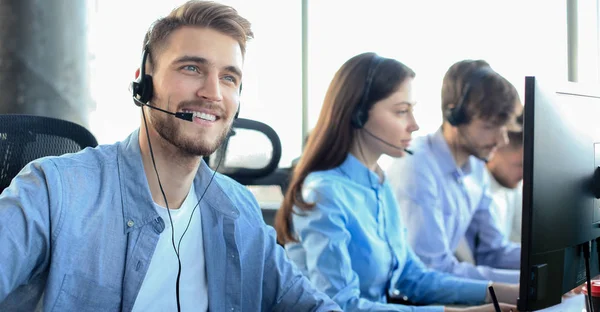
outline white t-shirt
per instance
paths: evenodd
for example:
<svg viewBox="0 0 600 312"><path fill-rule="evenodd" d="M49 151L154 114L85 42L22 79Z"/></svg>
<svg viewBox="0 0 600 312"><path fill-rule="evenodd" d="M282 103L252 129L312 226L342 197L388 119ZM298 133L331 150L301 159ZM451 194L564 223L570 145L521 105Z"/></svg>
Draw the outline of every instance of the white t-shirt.
<svg viewBox="0 0 600 312"><path fill-rule="evenodd" d="M178 261L172 243L172 237L171 226L166 208L155 205L155 207L165 223L165 228L161 234L147 272L133 307L133 311L176 311L177 307L176 298L176 282L178 270ZM208 296L201 220L200 207L196 207L188 229L181 242L180 249L181 268L180 287L180 297L181 311L208 311ZM187 226L192 212L198 201L193 184L185 200L179 209L171 209L171 215L175 231L175 246L177 246L181 237Z"/></svg>
<svg viewBox="0 0 600 312"><path fill-rule="evenodd" d="M492 204L494 207L499 219L501 228L509 240L514 242L521 243L521 230L522 208L522 181L516 188L512 189L504 187L497 182L493 175L489 174L490 178L490 190L492 197Z"/></svg>

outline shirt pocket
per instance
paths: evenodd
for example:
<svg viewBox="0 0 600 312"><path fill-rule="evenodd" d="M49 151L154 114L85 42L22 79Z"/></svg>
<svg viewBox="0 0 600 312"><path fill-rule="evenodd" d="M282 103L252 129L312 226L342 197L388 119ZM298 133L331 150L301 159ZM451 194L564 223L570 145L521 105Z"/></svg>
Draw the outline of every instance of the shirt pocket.
<svg viewBox="0 0 600 312"><path fill-rule="evenodd" d="M120 311L121 299L121 292L118 288L98 284L96 281L80 275L66 274L64 278L55 304L52 311L77 311L81 312L88 311L100 311L105 312Z"/></svg>

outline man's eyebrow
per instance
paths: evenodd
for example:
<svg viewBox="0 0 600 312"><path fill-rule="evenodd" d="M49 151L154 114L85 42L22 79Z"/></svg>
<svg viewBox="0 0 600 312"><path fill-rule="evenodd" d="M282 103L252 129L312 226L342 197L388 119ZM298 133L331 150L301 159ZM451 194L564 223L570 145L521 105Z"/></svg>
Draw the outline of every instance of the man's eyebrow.
<svg viewBox="0 0 600 312"><path fill-rule="evenodd" d="M209 61L205 58L197 56L192 56L186 55L176 59L173 63L177 64L182 63L191 62L206 65L213 65L215 64ZM231 65L223 68L223 70L235 75L239 77L240 78L242 77L242 73L240 69L236 66Z"/></svg>
<svg viewBox="0 0 600 312"><path fill-rule="evenodd" d="M233 74L237 76L241 79L242 75L242 73L240 69L237 67L232 65L230 66L226 66L224 69L224 70Z"/></svg>
<svg viewBox="0 0 600 312"><path fill-rule="evenodd" d="M208 65L212 64L205 58L197 56L190 56L186 55L176 59L173 63L180 63L191 62Z"/></svg>

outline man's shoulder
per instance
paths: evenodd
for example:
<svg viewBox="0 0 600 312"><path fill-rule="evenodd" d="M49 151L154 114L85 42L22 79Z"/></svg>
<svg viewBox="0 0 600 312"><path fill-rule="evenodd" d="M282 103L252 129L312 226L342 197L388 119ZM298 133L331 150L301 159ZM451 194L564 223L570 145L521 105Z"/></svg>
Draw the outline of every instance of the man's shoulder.
<svg viewBox="0 0 600 312"><path fill-rule="evenodd" d="M88 147L78 152L65 154L57 156L47 156L36 159L27 164L24 170L28 172L31 171L36 172L43 172L46 177L53 176L59 176L74 175L91 177L89 176L95 173L99 173L102 170L115 164L117 159L116 154L117 149L115 145L105 145L92 148Z"/></svg>
<svg viewBox="0 0 600 312"><path fill-rule="evenodd" d="M110 145L102 145L95 147L88 147L78 152L65 154L58 156L51 156L42 158L36 161L41 163L50 162L60 169L75 169L80 168L84 169L97 168L101 166L105 166L115 162L117 158L117 144Z"/></svg>

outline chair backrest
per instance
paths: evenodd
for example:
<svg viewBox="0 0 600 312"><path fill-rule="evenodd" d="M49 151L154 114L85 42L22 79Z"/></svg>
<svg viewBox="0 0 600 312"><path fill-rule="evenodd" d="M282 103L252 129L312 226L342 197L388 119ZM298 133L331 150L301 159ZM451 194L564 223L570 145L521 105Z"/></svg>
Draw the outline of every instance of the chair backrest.
<svg viewBox="0 0 600 312"><path fill-rule="evenodd" d="M231 132L226 140L214 154L204 159L211 167L215 167L215 161L222 157L227 160L229 156L235 157L241 155L231 155L231 149L230 142L239 130L250 130L253 132L263 134L267 138L270 143L272 148L270 154L266 159L268 160L266 164L259 168L252 168L235 166L233 167L229 166L226 161L221 164L218 171L245 185L278 185L284 189L287 181L283 181L286 177L280 175L278 167L282 152L281 142L278 135L270 126L258 121L247 119L239 118L234 121Z"/></svg>
<svg viewBox="0 0 600 312"><path fill-rule="evenodd" d="M214 168L217 162L220 158L229 159L229 156L234 159L243 158L241 166L230 166L225 160L219 168L219 172L228 176L240 183L247 186L278 186L284 195L287 188L290 172L290 168L278 168L282 153L282 148L280 139L276 132L268 125L258 121L249 119L237 118L233 124L231 134L216 152L205 160ZM252 161L249 156L241 157L246 155L235 155L236 151L235 145L248 140L249 136L243 136L244 131L246 134L250 132L254 134L252 137L257 138L257 134L261 134L265 136L270 144L270 153L263 154L266 160L265 165L258 168L250 168L249 165ZM261 207L264 219L266 223L272 225L274 222L274 217L277 210L272 208ZM234 143L236 135L244 137ZM255 151L261 147L253 146L249 149Z"/></svg>
<svg viewBox="0 0 600 312"><path fill-rule="evenodd" d="M12 114L0 115L0 193L8 186L12 180L26 164L36 159L47 156L58 156L63 154L77 152L87 147L96 147L98 143L94 136L85 128L77 124L67 121L48 117Z"/></svg>

